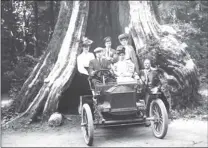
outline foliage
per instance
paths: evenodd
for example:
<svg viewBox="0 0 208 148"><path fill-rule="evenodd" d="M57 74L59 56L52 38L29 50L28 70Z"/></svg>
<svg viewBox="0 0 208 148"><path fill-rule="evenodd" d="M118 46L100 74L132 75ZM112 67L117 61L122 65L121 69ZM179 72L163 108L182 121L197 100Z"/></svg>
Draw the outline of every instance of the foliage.
<svg viewBox="0 0 208 148"><path fill-rule="evenodd" d="M187 23L193 23L198 28L202 29L202 31L206 31L208 30L207 25L206 25L208 21L207 19L208 15L207 10L208 12L208 2L206 1L161 1L158 5L158 11L160 17L160 21L162 24L167 23L176 23L180 22Z"/></svg>
<svg viewBox="0 0 208 148"><path fill-rule="evenodd" d="M190 54L195 61L196 65L198 66L199 72L201 76L200 79L202 79L203 83L208 83L208 81L206 81L208 77L207 70L208 65L207 61L208 55L208 14L208 2L206 1L158 1L157 13L160 17L160 23L164 24L168 24L172 26L177 32L177 37L179 38L188 45L188 49L187 49Z"/></svg>
<svg viewBox="0 0 208 148"><path fill-rule="evenodd" d="M8 93L9 89L11 94L11 92L17 92L20 88L26 79L29 73L33 67L36 62L34 57L37 57L34 52L37 50L41 53L37 56L39 56L43 53L46 48L49 41L53 32L53 28L55 24L59 10L59 1L24 1L16 1L11 0L7 1L2 1L1 6L2 10L1 11L2 15L1 20L1 34L2 40L1 44L2 54L2 65L1 78L4 85L1 89L2 89L2 93Z"/></svg>
<svg viewBox="0 0 208 148"><path fill-rule="evenodd" d="M25 80L29 75L33 68L37 62L37 60L32 57L28 55L26 56L18 57L18 61L16 65L14 67L12 71L7 71L9 72L5 73L8 77L11 82L11 88L9 92L10 96L12 97L16 95L20 90L22 86L25 81Z"/></svg>

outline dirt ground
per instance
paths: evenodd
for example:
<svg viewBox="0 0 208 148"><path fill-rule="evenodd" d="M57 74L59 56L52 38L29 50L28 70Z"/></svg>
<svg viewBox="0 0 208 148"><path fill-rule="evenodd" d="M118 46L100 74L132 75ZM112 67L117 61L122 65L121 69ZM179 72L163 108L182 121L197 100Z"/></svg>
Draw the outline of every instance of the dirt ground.
<svg viewBox="0 0 208 148"><path fill-rule="evenodd" d="M98 147L109 147L107 146L116 147L151 147L149 146L156 147L208 147L208 123L207 121L178 119L170 122L167 135L164 139L158 139L153 136L152 132L150 127L145 127L141 125L101 128L96 128L94 136L94 142L93 146ZM54 128L50 127L46 125L34 124L31 126L16 130L12 129L2 130L2 147L85 147L86 145L81 131L80 124L80 119L79 115L73 115L69 117L73 120L71 121L65 120L62 126Z"/></svg>

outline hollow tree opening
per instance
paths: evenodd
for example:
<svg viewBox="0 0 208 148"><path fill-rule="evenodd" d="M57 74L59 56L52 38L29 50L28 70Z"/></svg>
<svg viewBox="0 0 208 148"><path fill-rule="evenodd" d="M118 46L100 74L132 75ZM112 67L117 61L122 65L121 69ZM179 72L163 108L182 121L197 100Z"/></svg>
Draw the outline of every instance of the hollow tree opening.
<svg viewBox="0 0 208 148"><path fill-rule="evenodd" d="M66 114L77 114L77 109L79 102L80 91L79 90L79 86L81 83L79 79L80 78L78 72L76 72L76 73L71 83L71 84L61 95L58 108L58 112Z"/></svg>
<svg viewBox="0 0 208 148"><path fill-rule="evenodd" d="M128 8L128 1L121 2L113 1L89 1L89 13L87 25L86 34L84 34L95 42L92 45L90 50L93 51L96 47L101 46L99 47L104 47L104 43L103 41L104 37L109 36L113 37L112 38L112 48L116 48L119 44L118 37L119 34L124 33L124 29L126 25L127 27L129 23Z"/></svg>
<svg viewBox="0 0 208 148"><path fill-rule="evenodd" d="M118 40L118 35L125 32L125 27L129 25L130 21L129 16L129 6L128 1L122 1L118 3L119 2L113 1L89 1L89 13L87 22L87 26L85 36L86 36L94 41L90 49L91 53L97 47L104 47L104 43L103 41L104 37L109 36L113 37L112 38L112 48L116 49L116 47L120 44ZM65 113L76 113L77 111L77 107L79 103L79 95L80 97L79 85L81 84L77 70L76 69L76 73L72 81L70 86L62 94L60 98L59 104L58 111Z"/></svg>

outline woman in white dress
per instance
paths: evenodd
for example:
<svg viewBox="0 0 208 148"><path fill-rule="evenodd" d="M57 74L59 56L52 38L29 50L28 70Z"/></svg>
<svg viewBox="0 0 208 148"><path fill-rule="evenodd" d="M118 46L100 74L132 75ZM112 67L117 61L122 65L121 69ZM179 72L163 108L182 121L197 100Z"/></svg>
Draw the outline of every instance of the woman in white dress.
<svg viewBox="0 0 208 148"><path fill-rule="evenodd" d="M83 50L81 54L79 56L78 54L77 61L77 66L79 74L79 79L81 83L80 84L82 85L79 85L80 93L78 94L83 95L91 94L90 88L88 80L89 75L88 70L90 61L94 59L95 59L95 57L93 53L91 52L89 52L89 50L93 41L85 37L84 37L82 42L82 46Z"/></svg>
<svg viewBox="0 0 208 148"><path fill-rule="evenodd" d="M133 81L135 82L139 77L136 71L134 63L129 59L125 58L125 47L121 45L117 47L117 52L119 60L112 66L114 72L117 77L117 82L129 82Z"/></svg>

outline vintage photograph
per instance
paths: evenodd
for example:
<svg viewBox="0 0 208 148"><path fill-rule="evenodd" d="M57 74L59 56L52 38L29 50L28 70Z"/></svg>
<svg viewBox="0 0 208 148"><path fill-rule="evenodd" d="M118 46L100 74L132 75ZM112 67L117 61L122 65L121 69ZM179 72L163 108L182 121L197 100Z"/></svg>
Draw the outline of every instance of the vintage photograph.
<svg viewBox="0 0 208 148"><path fill-rule="evenodd" d="M208 23L208 1L203 0L185 1L137 0L127 1L111 0L107 1L59 0L44 1L32 0L1 0L1 143L1 147L86 147L90 146L97 147L208 147Z"/></svg>

